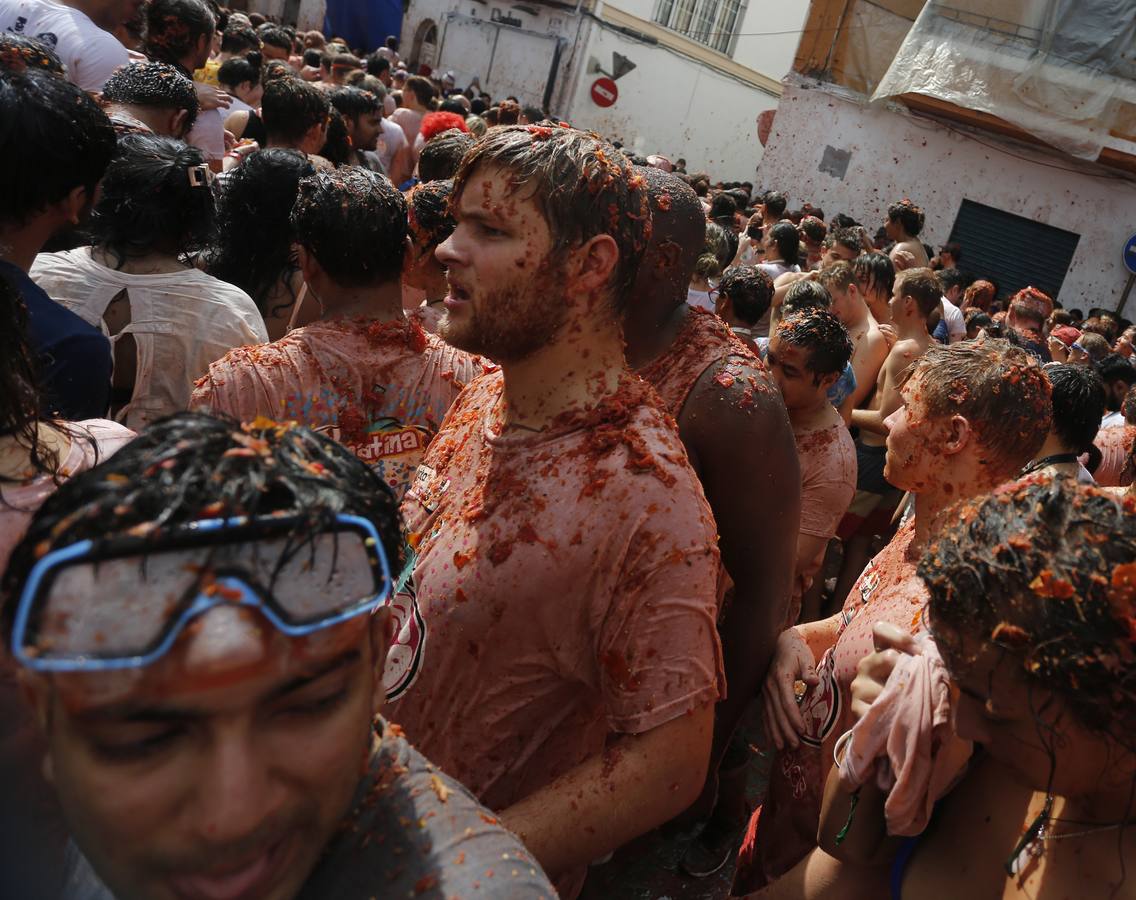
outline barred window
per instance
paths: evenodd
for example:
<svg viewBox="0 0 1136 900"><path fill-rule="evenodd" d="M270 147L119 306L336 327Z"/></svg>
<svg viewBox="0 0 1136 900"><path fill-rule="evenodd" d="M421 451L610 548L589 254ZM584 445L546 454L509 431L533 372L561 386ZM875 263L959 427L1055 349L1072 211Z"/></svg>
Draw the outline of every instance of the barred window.
<svg viewBox="0 0 1136 900"><path fill-rule="evenodd" d="M657 0L654 21L663 26L725 54L732 54L736 39L736 31L742 19L747 0Z"/></svg>

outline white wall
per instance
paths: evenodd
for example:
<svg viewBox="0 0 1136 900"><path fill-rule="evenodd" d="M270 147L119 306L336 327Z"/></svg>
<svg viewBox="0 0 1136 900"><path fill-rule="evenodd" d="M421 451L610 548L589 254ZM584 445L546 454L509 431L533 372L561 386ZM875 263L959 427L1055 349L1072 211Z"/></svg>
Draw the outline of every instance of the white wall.
<svg viewBox="0 0 1136 900"><path fill-rule="evenodd" d="M551 106L552 113L646 153L660 153L687 160L689 171L708 170L716 180L752 180L763 150L757 138L757 116L777 106L777 97L664 48L641 43L587 19L579 20L571 11L524 3L536 13L523 12L507 0L411 0L402 25L403 55L409 54L418 25L426 18L438 23L443 68L454 68L460 76L485 69L485 52L458 54L453 43L447 48L442 34L447 11L489 20L494 9L521 20L523 29L557 35L567 40ZM749 32L792 31L802 28L808 4L761 0L749 0L733 60L779 81L790 69L800 35L795 33L763 37L746 36ZM589 89L598 75L585 72L589 58L594 57L610 72L614 50L634 61L638 68L618 80L619 98L614 106L603 110L592 102ZM551 58L549 42L518 42L513 69L540 75L525 79L534 82L528 91L516 92L523 102L538 105ZM607 4L650 22L654 0L621 0ZM484 86L496 97L504 94L491 83ZM493 70L503 67L499 49ZM514 92L512 79L508 80L508 92Z"/></svg>
<svg viewBox="0 0 1136 900"><path fill-rule="evenodd" d="M298 30L322 30L326 9L326 0L301 0L298 16L297 25ZM248 7L249 12L257 12L263 15L278 19L282 15L285 5L285 0L249 0Z"/></svg>
<svg viewBox="0 0 1136 900"><path fill-rule="evenodd" d="M589 89L597 76L581 74L565 114L574 124L620 141L645 156L657 152L673 159L686 158L688 172L708 171L715 180L752 181L763 149L757 138L757 117L762 111L778 107L777 97L683 58L663 48L648 46L595 26L583 61L594 55L608 69L613 51L617 51L637 63L637 68L617 81L619 96L613 107L601 108L592 101Z"/></svg>
<svg viewBox="0 0 1136 900"><path fill-rule="evenodd" d="M983 133L977 139L924 118L915 118L883 108L866 108L827 88L793 78L788 81L758 173L759 188L786 190L794 207L806 200L823 208L828 217L843 210L875 230L884 220L888 204L906 196L924 208L927 217L921 239L936 246L946 241L963 198L1082 235L1057 300L1067 307L1115 307L1128 277L1120 259L1124 242L1136 228L1136 183L1129 179L1092 176L1104 170L1068 158L1036 152ZM826 145L852 154L843 180L818 170ZM1128 316L1136 315L1136 291L1127 304Z"/></svg>

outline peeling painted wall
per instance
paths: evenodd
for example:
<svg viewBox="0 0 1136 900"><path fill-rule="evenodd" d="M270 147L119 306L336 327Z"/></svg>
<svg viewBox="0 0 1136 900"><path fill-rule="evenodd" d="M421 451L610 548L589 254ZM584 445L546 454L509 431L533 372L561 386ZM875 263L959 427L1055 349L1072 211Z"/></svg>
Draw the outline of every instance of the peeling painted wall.
<svg viewBox="0 0 1136 900"><path fill-rule="evenodd" d="M1136 230L1136 182L1118 177L1098 177L1105 170L1064 157L1045 154L986 135L975 136L884 108L867 108L824 87L793 77L789 78L758 173L759 187L787 191L793 208L806 200L823 208L827 216L844 211L874 230L884 221L888 204L906 196L924 208L926 219L921 239L937 247L947 240L963 198L1082 235L1057 300L1067 307L1116 307L1128 276L1120 258L1124 243ZM1136 316L1136 290L1125 308L1129 317Z"/></svg>

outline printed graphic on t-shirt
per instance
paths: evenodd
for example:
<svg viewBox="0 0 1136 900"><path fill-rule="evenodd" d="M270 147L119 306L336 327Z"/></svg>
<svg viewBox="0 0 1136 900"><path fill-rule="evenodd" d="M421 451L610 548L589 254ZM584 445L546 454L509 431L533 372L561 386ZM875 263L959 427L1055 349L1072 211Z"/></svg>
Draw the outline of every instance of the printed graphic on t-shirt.
<svg viewBox="0 0 1136 900"><path fill-rule="evenodd" d="M817 669L819 683L808 692L801 704L800 711L805 724L805 731L799 736L804 744L819 748L841 719L842 699L835 672L835 655L832 648L826 651Z"/></svg>
<svg viewBox="0 0 1136 900"><path fill-rule="evenodd" d="M394 637L388 654L384 671L383 683L388 701L396 700L410 688L420 672L427 638L427 627L419 607L413 580L409 579L405 586L393 596L389 604L394 625Z"/></svg>
<svg viewBox="0 0 1136 900"><path fill-rule="evenodd" d="M52 48L56 47L58 43L58 37L52 32L41 32L34 35L34 38L46 44ZM23 34L28 21L25 16L19 16L16 20L14 24L9 30L19 34Z"/></svg>

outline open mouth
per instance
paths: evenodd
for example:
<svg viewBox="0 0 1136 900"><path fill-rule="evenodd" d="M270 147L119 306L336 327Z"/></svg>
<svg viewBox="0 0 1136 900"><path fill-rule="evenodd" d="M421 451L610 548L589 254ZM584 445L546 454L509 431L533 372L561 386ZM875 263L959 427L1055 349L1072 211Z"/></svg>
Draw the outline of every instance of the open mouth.
<svg viewBox="0 0 1136 900"><path fill-rule="evenodd" d="M452 309L469 302L470 298L470 292L461 286L450 282L448 292L444 302L446 307Z"/></svg>
<svg viewBox="0 0 1136 900"><path fill-rule="evenodd" d="M270 888L282 869L282 863L285 858L286 838L282 838L254 856L235 863L222 865L208 872L175 876L171 878L169 884L176 896L185 900L250 900L261 897Z"/></svg>

